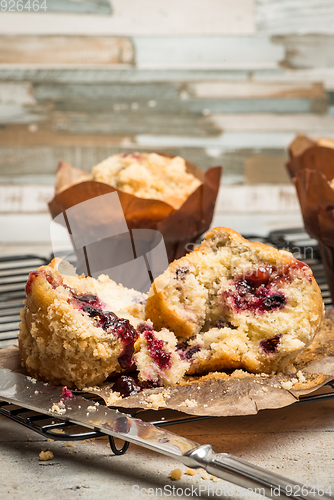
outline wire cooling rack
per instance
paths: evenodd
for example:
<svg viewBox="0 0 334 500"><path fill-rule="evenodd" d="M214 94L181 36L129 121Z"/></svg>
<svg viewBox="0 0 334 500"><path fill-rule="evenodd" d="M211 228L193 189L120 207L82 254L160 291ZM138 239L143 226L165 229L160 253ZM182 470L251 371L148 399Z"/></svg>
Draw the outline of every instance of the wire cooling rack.
<svg viewBox="0 0 334 500"><path fill-rule="evenodd" d="M25 296L25 284L28 278L29 272L50 262L52 256L46 258L34 255L20 255L18 256L0 257L0 349L11 346L16 342L19 329L20 313ZM260 237L256 235L245 235L248 239L265 243L280 249L288 250L298 259L303 261L310 266L321 290L326 309L333 307L324 271L316 241L311 239L301 227L294 229L284 229L271 232L267 237ZM74 441L104 436L101 432L89 430L70 421L66 421L41 414L32 411L0 400L0 415L5 416L39 434L55 440ZM152 421L152 411L141 410L132 415L149 421L154 425L160 427L216 417L180 417L180 413L170 410L161 412L153 411L154 419ZM302 398L294 404L299 404L326 400L334 398L334 381L326 385L324 394L313 395ZM121 448L117 448L116 444L112 436L108 436L111 449L114 454L119 455L124 454L129 446L129 442L124 442ZM93 399L103 404L103 400L91 394L85 394L79 393L88 399Z"/></svg>

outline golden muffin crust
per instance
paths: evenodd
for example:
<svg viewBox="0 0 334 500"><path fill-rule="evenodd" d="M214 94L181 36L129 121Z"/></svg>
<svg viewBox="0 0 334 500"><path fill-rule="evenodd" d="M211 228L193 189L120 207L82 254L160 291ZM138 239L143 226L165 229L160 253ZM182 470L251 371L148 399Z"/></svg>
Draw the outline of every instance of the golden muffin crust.
<svg viewBox="0 0 334 500"><path fill-rule="evenodd" d="M178 156L172 158L154 153L125 153L111 156L92 168L93 180L108 184L120 190L138 197L148 199L156 199L167 203L177 210L198 187L201 183L196 177L186 171L186 164L184 159Z"/></svg>
<svg viewBox="0 0 334 500"><path fill-rule="evenodd" d="M226 370L240 368L256 373L291 369L291 361L312 341L323 317L323 303L321 293L309 267L296 259L288 252L278 250L262 243L250 242L233 230L225 228L215 228L207 234L205 239L195 251L170 264L169 268L155 280L149 293L145 311L147 316L153 323L155 329L168 328L183 342L184 354L192 362L187 374L204 373L214 370Z"/></svg>

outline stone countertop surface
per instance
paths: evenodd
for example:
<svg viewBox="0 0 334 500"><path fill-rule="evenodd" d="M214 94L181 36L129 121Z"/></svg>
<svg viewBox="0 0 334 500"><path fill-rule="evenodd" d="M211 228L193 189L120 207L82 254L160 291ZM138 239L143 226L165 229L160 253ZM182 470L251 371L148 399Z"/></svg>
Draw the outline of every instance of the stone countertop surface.
<svg viewBox="0 0 334 500"><path fill-rule="evenodd" d="M0 494L2 500L34 499L92 499L171 498L226 498L247 500L262 498L254 492L243 489L220 479L216 481L203 471L197 471L194 476L186 474L187 468L175 460L131 444L125 456L113 456L106 437L85 441L73 442L51 441L0 415ZM212 444L216 452L226 452L299 482L319 491L327 490L327 495L334 498L334 400L295 405L278 410L262 410L256 415L217 418L172 426L170 430L202 444ZM51 450L55 458L48 461L38 460L41 450ZM169 473L179 467L184 473L179 480L171 480Z"/></svg>

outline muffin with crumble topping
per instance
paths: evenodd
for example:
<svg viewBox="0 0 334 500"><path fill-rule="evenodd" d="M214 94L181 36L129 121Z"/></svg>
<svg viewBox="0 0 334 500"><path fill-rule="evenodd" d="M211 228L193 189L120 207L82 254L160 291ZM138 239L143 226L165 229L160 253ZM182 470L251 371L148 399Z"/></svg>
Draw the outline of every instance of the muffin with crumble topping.
<svg viewBox="0 0 334 500"><path fill-rule="evenodd" d="M168 328L179 338L179 349L182 356L192 363L187 374L200 374L215 370L228 370L242 368L254 373L285 371L292 369L292 361L313 339L323 317L323 303L321 293L309 267L285 251L280 251L261 243L250 242L231 229L215 228L207 234L205 239L195 251L170 264L168 269L153 282L146 305L146 315L153 323L155 329Z"/></svg>
<svg viewBox="0 0 334 500"><path fill-rule="evenodd" d="M22 362L31 376L58 385L64 385L80 388L100 384L110 376L138 370L141 382L148 381L156 386L175 384L182 378L189 364L175 351L176 337L169 331L155 332L150 323L144 322L144 307L147 295L119 285L103 274L97 279L77 275L74 268L64 260L54 259L50 264L30 273L26 288L26 302L21 314L19 345Z"/></svg>

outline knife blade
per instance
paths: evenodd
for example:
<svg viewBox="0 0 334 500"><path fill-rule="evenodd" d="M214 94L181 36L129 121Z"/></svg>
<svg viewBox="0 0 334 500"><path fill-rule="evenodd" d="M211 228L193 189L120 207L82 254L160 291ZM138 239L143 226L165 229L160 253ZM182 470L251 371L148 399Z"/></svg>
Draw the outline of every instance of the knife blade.
<svg viewBox="0 0 334 500"><path fill-rule="evenodd" d="M230 454L224 453L216 453L210 445L202 445L164 429L156 427L152 424L133 417L111 408L95 404L81 396L76 395L71 398L64 397L61 388L55 387L0 367L0 397L5 401L41 413L68 421L138 445L179 460L182 463L191 468L204 468L207 472L227 481L260 494L269 498L293 498L299 500L330 500L328 496L311 492L311 488L256 466Z"/></svg>

